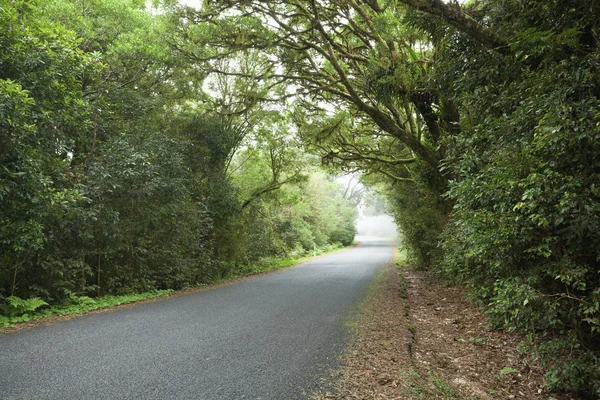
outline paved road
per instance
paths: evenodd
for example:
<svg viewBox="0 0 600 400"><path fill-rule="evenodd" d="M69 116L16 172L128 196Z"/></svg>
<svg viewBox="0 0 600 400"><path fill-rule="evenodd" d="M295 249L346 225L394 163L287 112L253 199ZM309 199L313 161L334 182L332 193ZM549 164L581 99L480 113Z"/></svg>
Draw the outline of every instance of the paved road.
<svg viewBox="0 0 600 400"><path fill-rule="evenodd" d="M302 399L316 389L320 378L325 377L327 368L333 366L343 347L346 328L344 323L363 296L372 277L391 257L392 247L385 241L370 241L357 248L323 257L292 268L236 284L73 320L0 335L0 399L7 399L233 399Z"/></svg>

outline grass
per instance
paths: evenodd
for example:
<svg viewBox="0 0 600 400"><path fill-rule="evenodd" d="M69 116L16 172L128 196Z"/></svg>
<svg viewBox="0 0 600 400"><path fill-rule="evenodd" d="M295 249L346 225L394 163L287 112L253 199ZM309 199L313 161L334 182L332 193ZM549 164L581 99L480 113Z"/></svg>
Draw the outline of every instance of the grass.
<svg viewBox="0 0 600 400"><path fill-rule="evenodd" d="M406 383L406 397L412 399L432 399L455 400L464 399L463 395L451 387L442 377L431 371L421 372L416 369L411 369L403 373L403 377Z"/></svg>
<svg viewBox="0 0 600 400"><path fill-rule="evenodd" d="M397 252L396 261L396 265L401 269L406 267L408 263L408 257L406 249L402 248L399 248Z"/></svg>
<svg viewBox="0 0 600 400"><path fill-rule="evenodd" d="M395 264L397 269L397 273L400 284L400 297L404 300L403 315L407 321L407 329L410 334L410 340L407 344L407 350L412 360L414 350L413 346L415 341L416 333L416 328L411 319L410 314L410 305L408 299L408 282L403 274L403 270L408 267L408 259L406 251L402 248L398 250Z"/></svg>

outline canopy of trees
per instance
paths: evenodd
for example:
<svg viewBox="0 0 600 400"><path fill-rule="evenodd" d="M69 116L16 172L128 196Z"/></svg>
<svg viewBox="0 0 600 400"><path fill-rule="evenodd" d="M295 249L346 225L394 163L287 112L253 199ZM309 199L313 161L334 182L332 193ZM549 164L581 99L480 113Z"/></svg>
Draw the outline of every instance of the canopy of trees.
<svg viewBox="0 0 600 400"><path fill-rule="evenodd" d="M415 265L435 271L456 282L469 285L495 327L527 333L533 353L546 363L548 387L600 397L600 69L599 39L600 3L593 0L472 0L461 4L439 0L237 0L203 1L197 8L182 7L171 1L155 1L152 10L144 0L3 0L0 9L0 296L38 296L56 302L72 293L109 293L180 287L218 278L265 258L294 254L334 242L349 243L354 235L352 201L316 167L315 153L327 168L362 173L363 182L382 191L401 229L403 241Z"/></svg>

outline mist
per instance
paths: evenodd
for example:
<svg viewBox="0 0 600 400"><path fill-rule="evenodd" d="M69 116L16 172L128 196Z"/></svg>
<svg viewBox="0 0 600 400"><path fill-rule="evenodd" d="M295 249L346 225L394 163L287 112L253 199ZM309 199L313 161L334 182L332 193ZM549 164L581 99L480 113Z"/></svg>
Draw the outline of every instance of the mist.
<svg viewBox="0 0 600 400"><path fill-rule="evenodd" d="M361 215L357 221L356 225L357 229L357 236L366 237L377 237L397 240L399 237L397 226L390 215L383 214L381 215L377 215L371 216Z"/></svg>

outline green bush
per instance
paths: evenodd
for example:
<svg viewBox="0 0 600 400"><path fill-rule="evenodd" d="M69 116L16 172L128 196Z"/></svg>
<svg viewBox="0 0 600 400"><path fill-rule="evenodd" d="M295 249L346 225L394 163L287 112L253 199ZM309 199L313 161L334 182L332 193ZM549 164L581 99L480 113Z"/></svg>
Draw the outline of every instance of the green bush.
<svg viewBox="0 0 600 400"><path fill-rule="evenodd" d="M416 182L398 183L388 188L386 197L388 206L399 228L402 245L406 251L411 263L417 268L426 269L438 269L443 255L440 244L441 236L447 221L448 205L443 198L439 187L445 187L440 182L440 176L424 165L418 165L413 168Z"/></svg>
<svg viewBox="0 0 600 400"><path fill-rule="evenodd" d="M512 48L544 61L533 66L524 60L506 59L506 67L498 71L495 57L476 56L478 65L460 65L448 60L452 68L459 68L463 77L451 83L473 118L463 122L463 133L453 139L445 165L453 178L447 196L455 204L450 221L443 235L444 260L443 269L452 279L471 285L494 325L528 334L534 345L533 350L542 356L548 367L547 382L552 389L573 391L588 395L598 392L598 358L600 323L600 304L597 299L600 288L600 195L600 114L599 83L596 77L599 55L592 51L573 56L567 54L577 46L572 29L545 31L531 28L516 35L511 43Z"/></svg>

